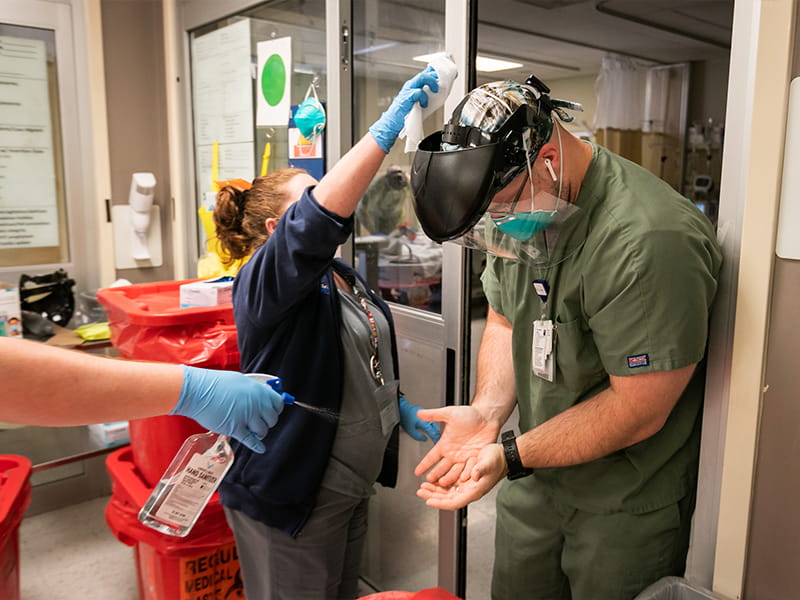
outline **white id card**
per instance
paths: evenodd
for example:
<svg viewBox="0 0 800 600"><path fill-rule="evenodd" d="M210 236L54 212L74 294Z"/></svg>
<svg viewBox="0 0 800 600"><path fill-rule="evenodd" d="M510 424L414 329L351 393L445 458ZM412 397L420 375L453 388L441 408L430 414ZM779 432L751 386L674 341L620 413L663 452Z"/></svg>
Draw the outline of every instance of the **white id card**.
<svg viewBox="0 0 800 600"><path fill-rule="evenodd" d="M532 346L532 369L535 375L550 382L554 381L554 329L552 320L539 320L534 321Z"/></svg>

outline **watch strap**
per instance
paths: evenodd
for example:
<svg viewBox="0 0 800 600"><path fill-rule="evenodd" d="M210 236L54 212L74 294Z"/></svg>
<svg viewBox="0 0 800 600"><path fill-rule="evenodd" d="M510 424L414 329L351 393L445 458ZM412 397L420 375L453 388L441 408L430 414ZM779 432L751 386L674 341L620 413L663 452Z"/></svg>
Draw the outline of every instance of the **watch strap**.
<svg viewBox="0 0 800 600"><path fill-rule="evenodd" d="M501 440L508 470L508 479L513 480L530 475L534 472L532 468L527 468L522 465L518 449L514 432L510 430L502 433Z"/></svg>

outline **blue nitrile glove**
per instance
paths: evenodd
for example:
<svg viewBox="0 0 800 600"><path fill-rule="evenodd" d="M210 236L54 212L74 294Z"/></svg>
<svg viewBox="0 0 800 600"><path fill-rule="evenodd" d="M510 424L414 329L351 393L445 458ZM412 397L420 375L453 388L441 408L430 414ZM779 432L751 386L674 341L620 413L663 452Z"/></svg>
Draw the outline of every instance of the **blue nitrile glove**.
<svg viewBox="0 0 800 600"><path fill-rule="evenodd" d="M182 365L184 376L180 397L176 406L169 414L186 416L193 419L203 426L215 432L234 437L255 452L262 453L266 450L261 440L276 423L284 405L282 395L270 387L236 372L198 368Z"/></svg>
<svg viewBox="0 0 800 600"><path fill-rule="evenodd" d="M427 94L422 89L426 84L432 92L438 92L438 76L432 66L428 66L425 70L419 73L405 83L389 107L382 115L369 129L373 137L384 152L389 152L403 128L406 115L410 112L415 103L419 101L422 108L426 108L428 103Z"/></svg>
<svg viewBox="0 0 800 600"><path fill-rule="evenodd" d="M425 433L434 443L439 441L441 433L439 427L436 423L422 420L417 417L418 407L407 402L405 398L401 396L399 402L400 423L406 433L416 440L421 441L426 441Z"/></svg>

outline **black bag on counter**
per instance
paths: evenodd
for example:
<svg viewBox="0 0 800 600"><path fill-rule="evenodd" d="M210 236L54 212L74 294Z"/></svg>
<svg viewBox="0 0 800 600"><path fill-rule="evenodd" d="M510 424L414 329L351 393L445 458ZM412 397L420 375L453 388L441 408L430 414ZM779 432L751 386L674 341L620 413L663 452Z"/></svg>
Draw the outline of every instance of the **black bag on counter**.
<svg viewBox="0 0 800 600"><path fill-rule="evenodd" d="M26 274L21 274L19 286L21 309L39 314L54 323L65 328L72 317L75 306L75 297L72 289L75 284L74 280L70 278L64 269L60 269L50 274L30 276Z"/></svg>

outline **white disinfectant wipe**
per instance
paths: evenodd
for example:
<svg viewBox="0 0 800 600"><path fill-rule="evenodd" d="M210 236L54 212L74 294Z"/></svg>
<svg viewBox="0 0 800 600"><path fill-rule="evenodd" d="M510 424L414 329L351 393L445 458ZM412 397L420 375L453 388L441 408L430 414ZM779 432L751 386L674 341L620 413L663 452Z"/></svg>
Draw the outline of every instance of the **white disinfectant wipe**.
<svg viewBox="0 0 800 600"><path fill-rule="evenodd" d="M438 76L439 89L435 94L425 87L428 99L428 108L423 108L416 103L410 112L406 117L404 127L400 134L400 138L405 138L405 152L414 152L424 136L422 123L432 113L443 106L457 76L457 68L450 55L443 53L434 57L429 63L435 70Z"/></svg>

